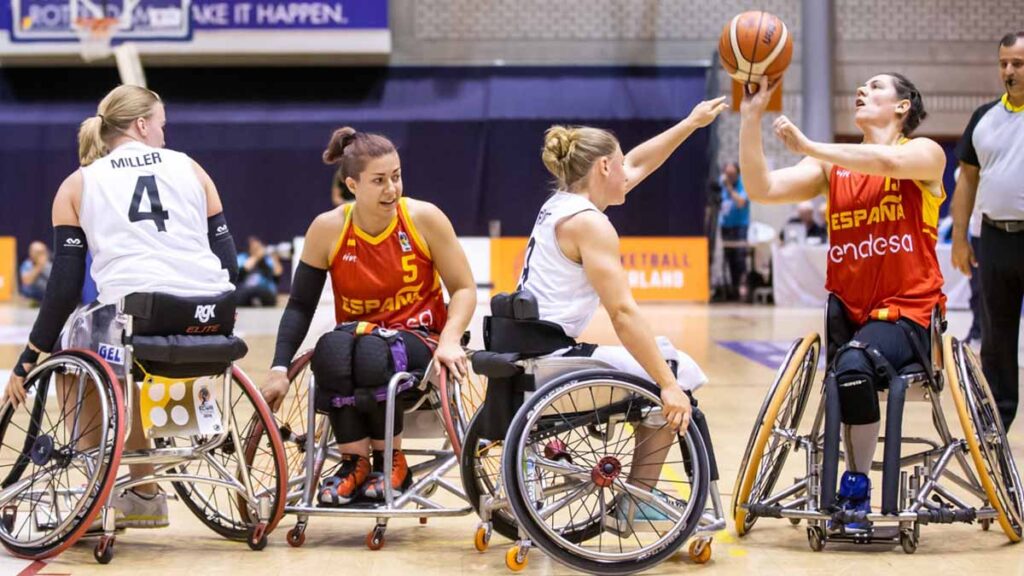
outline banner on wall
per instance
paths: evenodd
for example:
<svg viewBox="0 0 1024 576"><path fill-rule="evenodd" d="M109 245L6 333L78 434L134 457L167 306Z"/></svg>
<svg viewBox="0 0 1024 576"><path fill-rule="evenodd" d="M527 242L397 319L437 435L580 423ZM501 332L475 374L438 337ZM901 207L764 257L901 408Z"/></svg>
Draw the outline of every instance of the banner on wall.
<svg viewBox="0 0 1024 576"><path fill-rule="evenodd" d="M634 297L639 301L689 301L706 302L709 296L708 250L706 237L623 237L621 241L621 257ZM491 276L494 286L491 294L514 291L522 269L528 239L524 237L493 238L490 243L491 255Z"/></svg>
<svg viewBox="0 0 1024 576"><path fill-rule="evenodd" d="M0 301L9 301L13 296L18 281L15 275L17 267L16 258L16 242L14 237L0 237Z"/></svg>

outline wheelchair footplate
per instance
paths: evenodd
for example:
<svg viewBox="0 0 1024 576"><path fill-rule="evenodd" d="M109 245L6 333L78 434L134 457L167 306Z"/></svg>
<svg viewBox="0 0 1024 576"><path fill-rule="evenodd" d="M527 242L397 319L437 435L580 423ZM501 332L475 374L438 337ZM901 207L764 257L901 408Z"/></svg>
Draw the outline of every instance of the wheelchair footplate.
<svg viewBox="0 0 1024 576"><path fill-rule="evenodd" d="M223 433L222 416L218 405L217 390L220 384L217 377L203 377L191 379L176 379L147 374L140 384L140 409L143 429L147 438L201 435L213 435Z"/></svg>

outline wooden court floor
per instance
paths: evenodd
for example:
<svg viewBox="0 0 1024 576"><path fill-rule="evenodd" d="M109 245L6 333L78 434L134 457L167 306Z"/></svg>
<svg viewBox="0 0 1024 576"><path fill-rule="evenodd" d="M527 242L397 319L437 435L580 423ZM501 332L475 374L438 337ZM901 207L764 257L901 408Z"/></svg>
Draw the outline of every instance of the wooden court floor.
<svg viewBox="0 0 1024 576"><path fill-rule="evenodd" d="M386 547L373 553L362 543L372 520L311 518L304 547L295 550L285 543L285 533L295 520L286 516L263 552L252 552L243 544L228 542L206 529L178 502L171 502L171 527L159 530L129 530L118 536L114 561L105 567L94 563L91 541L85 541L43 564L14 559L0 550L0 575L36 574L173 575L293 575L362 574L376 576L445 575L483 572L505 574L504 553L509 543L496 535L486 553L475 552L472 542L477 517L436 518L423 527L414 520L394 520L389 524ZM710 423L722 479L718 485L728 508L737 469L754 420L782 350L794 339L821 328L821 311L762 307L649 304L642 308L654 332L668 337L702 366L711 382L696 394ZM651 573L717 574L857 575L878 574L1024 575L1024 544L1010 545L997 527L985 533L976 525L924 526L918 553L909 557L897 548L829 544L823 553L810 551L803 526L793 527L785 520L761 519L749 535L739 539L731 526L715 536L712 560L704 566L689 563L683 548L678 559L662 564ZM238 325L251 350L241 365L257 383L262 382L272 352L274 335L281 309L241 311ZM10 368L27 335L36 312L18 305L0 304L0 368ZM567 574L571 572L534 549L525 574ZM615 343L608 318L600 312L583 339L599 343ZM933 434L927 413L909 406L905 430L920 435ZM1024 430L1019 423L1009 436L1018 462L1024 462ZM950 312L950 331L955 335L964 335L970 318L964 312ZM472 326L475 344L479 345L479 313ZM956 436L960 429L954 416L949 420ZM7 372L0 370L0 379L6 383Z"/></svg>

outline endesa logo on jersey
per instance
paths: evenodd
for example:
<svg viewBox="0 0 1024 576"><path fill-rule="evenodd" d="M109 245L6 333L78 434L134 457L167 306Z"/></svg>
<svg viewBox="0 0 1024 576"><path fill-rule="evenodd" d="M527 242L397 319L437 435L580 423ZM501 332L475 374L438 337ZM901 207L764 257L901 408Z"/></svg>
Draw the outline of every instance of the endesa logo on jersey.
<svg viewBox="0 0 1024 576"><path fill-rule="evenodd" d="M830 214L829 218L831 230L837 230L855 228L863 226L886 222L892 222L906 219L902 202L902 197L897 195L885 195L877 206L869 208L846 211L837 211Z"/></svg>
<svg viewBox="0 0 1024 576"><path fill-rule="evenodd" d="M910 253L914 251L913 240L909 234L876 237L870 234L865 240L858 242L850 242L832 245L829 249L828 253L830 261L834 263L841 263L850 258L855 261L888 254L895 254L903 252Z"/></svg>

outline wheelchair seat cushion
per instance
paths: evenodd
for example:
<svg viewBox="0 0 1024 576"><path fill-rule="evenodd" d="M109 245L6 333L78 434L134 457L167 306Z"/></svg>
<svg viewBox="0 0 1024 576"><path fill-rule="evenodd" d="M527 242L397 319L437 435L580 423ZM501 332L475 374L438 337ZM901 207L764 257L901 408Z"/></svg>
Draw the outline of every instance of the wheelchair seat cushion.
<svg viewBox="0 0 1024 576"><path fill-rule="evenodd" d="M492 378L508 378L514 376L523 372L523 368L515 363L519 358L519 354L513 353L499 353L487 351L477 351L471 357L471 361L473 369L476 373Z"/></svg>
<svg viewBox="0 0 1024 576"><path fill-rule="evenodd" d="M160 293L132 293L125 297L123 302L124 312L133 317L133 335L140 336L203 335L229 335L233 332L236 305L234 292L227 292L216 295L193 297L183 297Z"/></svg>
<svg viewBox="0 0 1024 576"><path fill-rule="evenodd" d="M216 335L203 336L185 335L172 335L170 336L137 336L133 338L134 356L147 372L163 376L185 378L221 374L235 361L245 356L248 350L246 343L236 336Z"/></svg>

